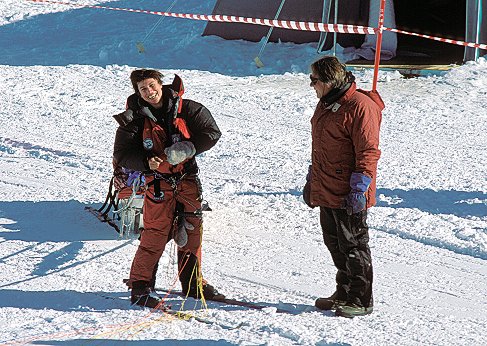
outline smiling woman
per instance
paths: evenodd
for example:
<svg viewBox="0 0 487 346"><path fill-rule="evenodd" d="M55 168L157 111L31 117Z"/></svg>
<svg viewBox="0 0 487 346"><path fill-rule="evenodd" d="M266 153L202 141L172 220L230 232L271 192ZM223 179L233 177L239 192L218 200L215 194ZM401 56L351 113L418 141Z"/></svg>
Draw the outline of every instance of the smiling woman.
<svg viewBox="0 0 487 346"><path fill-rule="evenodd" d="M162 83L152 78L150 78L143 81L137 83L139 93L143 100L147 102L155 108L162 108Z"/></svg>
<svg viewBox="0 0 487 346"><path fill-rule="evenodd" d="M160 297L153 297L159 259L162 255L168 241L179 238L175 235L183 234L184 242L178 242L178 255L179 275L184 295L196 298L219 300L225 297L212 286L202 279L201 272L202 216L202 203L203 199L195 154L204 152L214 146L220 137L221 133L209 110L199 103L181 98L184 91L180 77L176 76L171 85L162 85L162 74L156 70L137 69L131 73L130 78L135 93L127 99L127 110L115 117L119 119L128 112L130 121L121 121L116 135L113 155L116 166L135 171L142 171L145 177L146 185L143 207L143 217L144 229L141 233L140 244L134 258L127 285L131 290L131 303L153 308L158 307L163 303Z"/></svg>
<svg viewBox="0 0 487 346"><path fill-rule="evenodd" d="M163 74L156 70L137 69L133 71L130 76L130 79L135 92L145 101L155 108L162 108L162 84Z"/></svg>

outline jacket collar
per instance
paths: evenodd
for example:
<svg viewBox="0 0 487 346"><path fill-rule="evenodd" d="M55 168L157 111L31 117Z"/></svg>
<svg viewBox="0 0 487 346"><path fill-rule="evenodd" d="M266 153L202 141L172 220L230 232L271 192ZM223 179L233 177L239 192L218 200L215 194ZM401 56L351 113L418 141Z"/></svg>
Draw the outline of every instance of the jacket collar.
<svg viewBox="0 0 487 346"><path fill-rule="evenodd" d="M174 96L175 92L171 89L169 85L164 85L162 89L162 106L158 112L162 111L163 113L167 113L171 108L174 102ZM155 108L153 107L139 96L138 97L138 104L140 108L144 107L148 107L152 110L150 111L155 111Z"/></svg>
<svg viewBox="0 0 487 346"><path fill-rule="evenodd" d="M320 101L327 107L331 105L341 98L346 92L349 96L354 91L356 90L355 77L349 70L346 74L346 77L348 82L341 88L335 88L333 89L324 96L320 98ZM353 85L353 90L351 93L347 93L347 92Z"/></svg>
<svg viewBox="0 0 487 346"><path fill-rule="evenodd" d="M320 101L324 106L326 108L332 108L332 106L336 103L341 103L337 101L341 101L350 98L350 97L356 90L356 83L354 82L348 82L343 88L339 89L336 88L331 90L328 94L321 98L320 97Z"/></svg>

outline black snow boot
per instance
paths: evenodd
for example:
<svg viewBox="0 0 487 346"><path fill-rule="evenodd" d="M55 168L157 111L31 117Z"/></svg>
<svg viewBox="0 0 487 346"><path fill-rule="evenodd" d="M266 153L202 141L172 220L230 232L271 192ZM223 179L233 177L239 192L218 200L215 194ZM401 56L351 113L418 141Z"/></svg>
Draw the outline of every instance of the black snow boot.
<svg viewBox="0 0 487 346"><path fill-rule="evenodd" d="M344 317L351 318L360 316L364 316L372 313L373 311L373 306L365 307L362 306L354 303L349 302L344 305L338 306L334 315Z"/></svg>
<svg viewBox="0 0 487 346"><path fill-rule="evenodd" d="M217 301L225 299L225 296L217 291L213 286L207 283L205 279L200 279L199 267L197 258L194 254L190 253L179 252L178 255L179 259L180 277L179 277L182 287L182 291L186 296L198 299L204 298L204 299ZM201 281L201 289L198 288L198 282Z"/></svg>
<svg viewBox="0 0 487 346"><path fill-rule="evenodd" d="M221 301L225 299L225 295L217 291L216 288L211 285L203 279L203 295L206 299L210 300Z"/></svg>
<svg viewBox="0 0 487 346"><path fill-rule="evenodd" d="M319 298L315 301L315 305L318 309L323 310L336 310L339 306L344 305L346 304L347 300L347 294L344 292L340 291L336 291L329 297L323 298Z"/></svg>
<svg viewBox="0 0 487 346"><path fill-rule="evenodd" d="M161 298L157 296L153 290L149 287L149 283L144 281L136 281L132 283L131 294L131 304L149 308L156 309L164 310L165 308L164 304Z"/></svg>

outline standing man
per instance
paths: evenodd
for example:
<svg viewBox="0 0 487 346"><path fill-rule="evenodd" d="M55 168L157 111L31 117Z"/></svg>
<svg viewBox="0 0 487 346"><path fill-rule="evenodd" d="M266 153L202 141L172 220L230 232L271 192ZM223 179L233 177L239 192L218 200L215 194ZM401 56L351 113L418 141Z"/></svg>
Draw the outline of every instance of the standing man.
<svg viewBox="0 0 487 346"><path fill-rule="evenodd" d="M131 290L131 303L152 308L160 305L160 298L153 294L158 263L168 241L175 236L175 230L183 231L184 235L178 242L178 267L183 293L192 297L218 300L224 298L215 288L203 280L201 274L202 212L202 195L195 156L213 147L220 138L221 133L209 110L195 101L181 99L184 91L181 79L176 75L172 85L163 85L162 80L163 76L158 70L140 69L131 72L130 79L135 93L128 97L126 111L115 116L119 124L115 140L113 157L116 165L144 173L146 186L143 209L143 217L144 229L141 234L140 243L132 263L128 285Z"/></svg>
<svg viewBox="0 0 487 346"><path fill-rule="evenodd" d="M320 222L323 233L324 242L331 254L334 264L338 271L336 275L336 290L329 298L318 298L315 303L316 307L322 310L335 310L337 316L351 317L369 314L373 312L373 301L372 286L373 276L371 254L368 244L369 238L367 222L367 209L375 204L377 165L380 156L379 137L381 113L385 105L376 91L367 92L357 89L353 76L337 58L327 56L315 61L311 66L310 85L315 89L319 102L311 120L312 130L312 160L303 194L306 204L312 208L320 206Z"/></svg>

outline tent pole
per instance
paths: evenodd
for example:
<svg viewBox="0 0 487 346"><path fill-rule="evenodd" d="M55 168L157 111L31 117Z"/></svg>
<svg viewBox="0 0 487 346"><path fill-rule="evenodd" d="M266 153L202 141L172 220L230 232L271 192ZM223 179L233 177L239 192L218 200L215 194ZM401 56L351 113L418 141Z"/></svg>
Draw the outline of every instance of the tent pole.
<svg viewBox="0 0 487 346"><path fill-rule="evenodd" d="M332 0L324 0L323 2L322 23L324 24L328 24L330 15L331 5ZM322 52L322 50L327 38L327 32L320 32L320 38L318 44L317 52L318 54ZM325 5L328 3L328 6Z"/></svg>
<svg viewBox="0 0 487 346"><path fill-rule="evenodd" d="M480 33L482 25L482 0L477 0L477 13L476 28L476 32L475 43L478 44L480 43ZM475 61L477 61L480 56L480 50L476 46L475 51Z"/></svg>
<svg viewBox="0 0 487 346"><path fill-rule="evenodd" d="M338 0L335 0L334 9L334 23L336 26L338 19ZM335 30L334 34L333 49L333 56L336 56L336 51L337 37L337 33Z"/></svg>
<svg viewBox="0 0 487 346"><path fill-rule="evenodd" d="M379 11L378 27L376 32L377 36L376 49L375 53L374 72L372 89L373 91L377 90L377 85L378 73L380 61L381 48L382 40L382 35L384 20L384 16L385 10L386 0L381 0L380 13Z"/></svg>
<svg viewBox="0 0 487 346"><path fill-rule="evenodd" d="M466 0L466 10L465 14L466 18L465 33L465 41L473 41L478 44L480 41L480 34L482 23L482 0ZM480 50L477 48L469 47L465 47L464 54L464 62L471 60L475 61L479 58L480 54Z"/></svg>
<svg viewBox="0 0 487 346"><path fill-rule="evenodd" d="M260 68L264 66L264 65L260 58L261 54L262 54L269 39L273 30L273 29L272 25L269 29L263 44L258 54L254 59L254 61L257 67ZM285 2L285 0L282 0L277 12L274 18L274 20L278 19L278 17L282 9Z"/></svg>

